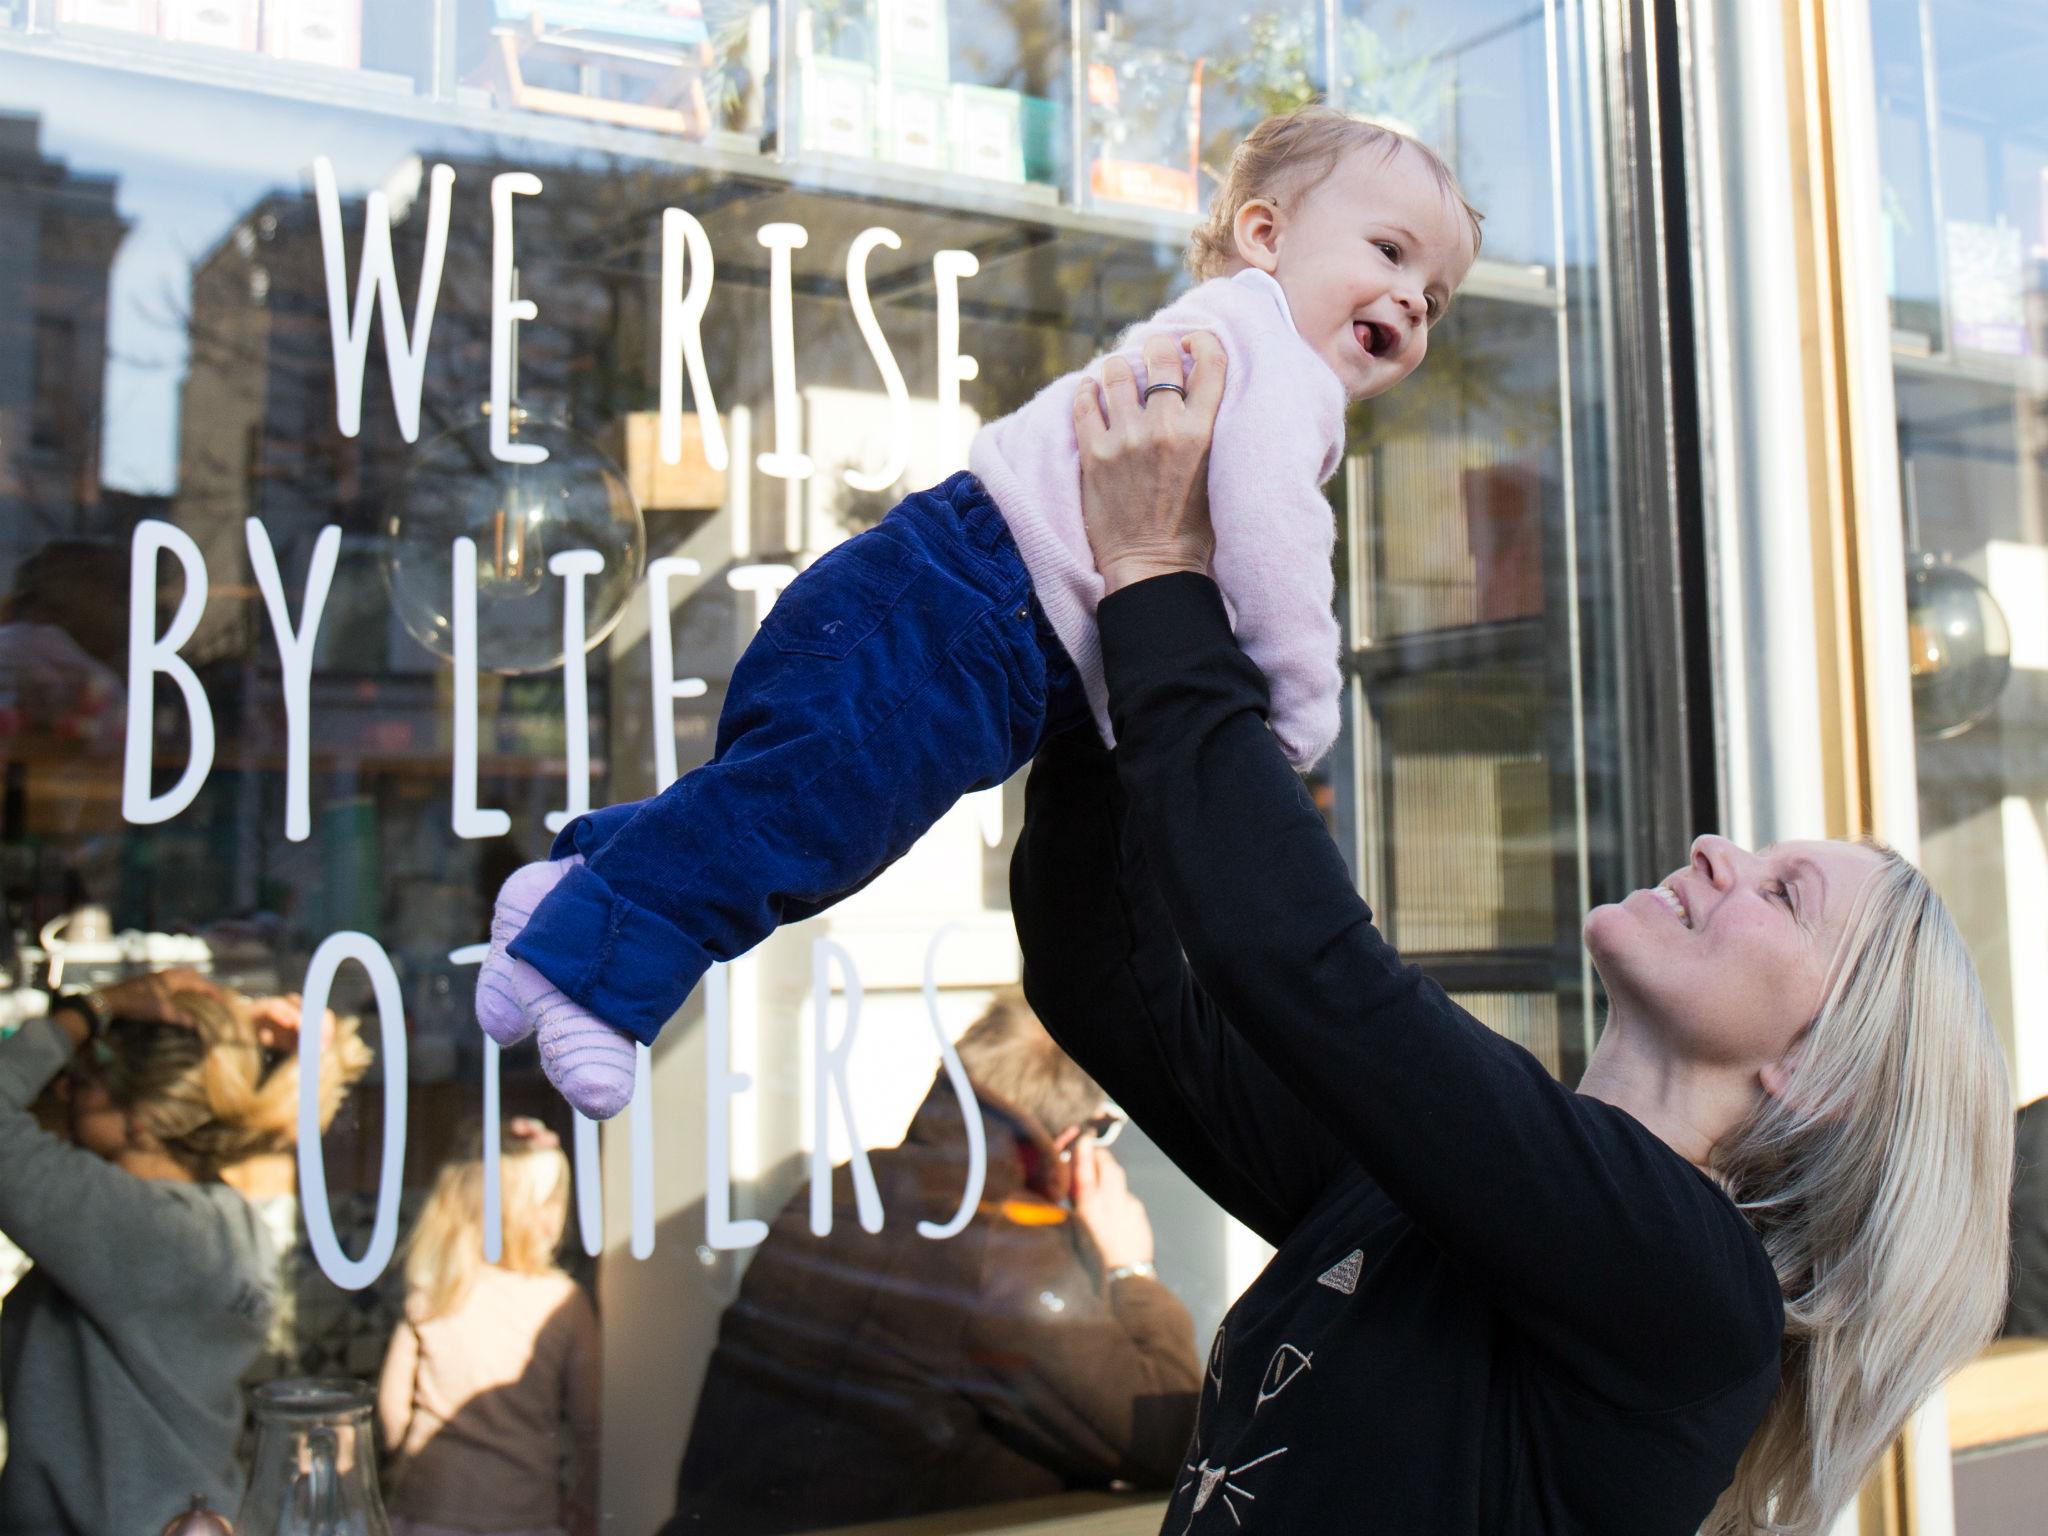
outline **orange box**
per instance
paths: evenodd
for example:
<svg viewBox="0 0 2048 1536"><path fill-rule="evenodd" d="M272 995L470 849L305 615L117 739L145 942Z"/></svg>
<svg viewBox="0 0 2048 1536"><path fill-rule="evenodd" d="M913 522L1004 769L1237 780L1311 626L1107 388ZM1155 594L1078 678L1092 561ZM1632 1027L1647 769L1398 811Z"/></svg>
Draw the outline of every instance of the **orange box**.
<svg viewBox="0 0 2048 1536"><path fill-rule="evenodd" d="M1110 201L1192 214L1198 211L1198 186L1193 173L1144 162L1098 159L1091 166L1091 188L1096 197Z"/></svg>

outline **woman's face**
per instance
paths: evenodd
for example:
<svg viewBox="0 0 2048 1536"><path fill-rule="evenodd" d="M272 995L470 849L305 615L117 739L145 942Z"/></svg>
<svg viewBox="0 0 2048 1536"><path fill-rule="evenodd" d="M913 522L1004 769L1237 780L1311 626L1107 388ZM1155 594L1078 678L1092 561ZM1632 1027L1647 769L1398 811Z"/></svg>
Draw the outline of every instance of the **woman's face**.
<svg viewBox="0 0 2048 1536"><path fill-rule="evenodd" d="M71 1139L79 1146L111 1161L119 1158L129 1145L127 1115L113 1100L98 1072L83 1062L76 1062L64 1080L64 1097L68 1108Z"/></svg>
<svg viewBox="0 0 2048 1536"><path fill-rule="evenodd" d="M1821 1007L1850 911L1861 885L1882 865L1882 854L1862 845L1831 841L1780 843L1754 854L1718 836L1701 836L1693 845L1691 864L1652 888L1592 910L1584 924L1585 940L1618 1015L1649 1025L1681 1055L1700 1064L1758 1069L1783 1058Z"/></svg>

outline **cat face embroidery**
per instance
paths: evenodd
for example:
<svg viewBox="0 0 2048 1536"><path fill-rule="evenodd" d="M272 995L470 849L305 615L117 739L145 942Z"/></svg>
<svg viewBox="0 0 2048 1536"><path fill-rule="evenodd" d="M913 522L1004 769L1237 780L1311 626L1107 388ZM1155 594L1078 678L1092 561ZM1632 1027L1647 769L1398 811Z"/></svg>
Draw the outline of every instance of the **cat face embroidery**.
<svg viewBox="0 0 2048 1536"><path fill-rule="evenodd" d="M1187 1465L1186 1469L1196 1475L1194 1483L1195 1494L1188 1523L1183 1532L1191 1531L1197 1519L1216 1502L1230 1515L1235 1526L1242 1527L1243 1521L1235 1499L1256 1502L1257 1496L1235 1480L1239 1477L1264 1463L1286 1454L1287 1448L1281 1447L1234 1467L1209 1465L1206 1459L1199 1463ZM1186 1489L1190 1484L1182 1483L1181 1490Z"/></svg>

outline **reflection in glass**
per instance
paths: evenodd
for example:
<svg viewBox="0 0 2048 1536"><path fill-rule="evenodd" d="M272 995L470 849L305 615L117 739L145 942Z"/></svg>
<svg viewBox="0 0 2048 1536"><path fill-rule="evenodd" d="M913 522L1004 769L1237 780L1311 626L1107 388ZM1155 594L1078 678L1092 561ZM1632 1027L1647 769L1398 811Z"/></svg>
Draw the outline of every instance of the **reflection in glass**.
<svg viewBox="0 0 2048 1536"><path fill-rule="evenodd" d="M549 670L563 663L565 579L549 569L552 556L587 550L603 558L602 570L583 582L584 649L596 646L613 630L644 571L645 531L640 512L616 467L593 444L560 422L528 415L517 406L510 438L519 445L544 447L549 456L539 463L505 463L491 456L489 420L480 418L424 443L395 495L384 529L383 570L400 617L413 636L443 658L455 655L451 562L454 540L467 537L476 549L477 663L482 670L510 674Z"/></svg>
<svg viewBox="0 0 2048 1536"><path fill-rule="evenodd" d="M1907 636L1912 677L1921 865L1952 910L1979 968L1989 1009L2006 1046L2020 1105L2048 1097L2048 954L2041 941L2048 879L2048 654L2039 617L2048 609L2048 397L2039 362L2048 352L2048 120L2041 111L2040 59L2048 44L2048 4L1937 0L1869 0L1883 237L1905 542L1909 554ZM1989 1536L2038 1523L2019 1491L2042 1487L2036 1431L2048 1414L2048 1348L2013 1337L1961 1372L1946 1389L1958 1536ZM2021 1180L2012 1213L2019 1252L2036 1251L2044 1221L2039 1186Z"/></svg>

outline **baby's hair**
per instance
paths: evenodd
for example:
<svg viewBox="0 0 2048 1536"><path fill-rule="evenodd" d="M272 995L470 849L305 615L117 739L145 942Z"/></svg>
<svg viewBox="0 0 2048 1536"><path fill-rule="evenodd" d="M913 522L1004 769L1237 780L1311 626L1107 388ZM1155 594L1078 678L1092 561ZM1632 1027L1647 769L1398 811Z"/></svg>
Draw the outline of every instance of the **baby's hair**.
<svg viewBox="0 0 2048 1536"><path fill-rule="evenodd" d="M1259 198L1284 208L1293 199L1306 196L1330 174L1345 153L1377 148L1385 159L1406 151L1419 155L1441 188L1461 206L1470 223L1475 259L1480 245L1482 215L1465 197L1452 170L1434 150L1411 135L1322 104L1313 104L1260 122L1235 151L1206 218L1195 228L1187 253L1187 265L1198 282L1229 274L1237 260L1233 222L1245 204Z"/></svg>

